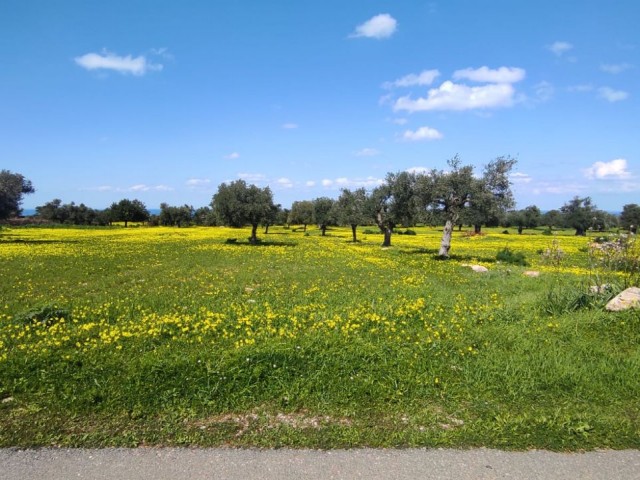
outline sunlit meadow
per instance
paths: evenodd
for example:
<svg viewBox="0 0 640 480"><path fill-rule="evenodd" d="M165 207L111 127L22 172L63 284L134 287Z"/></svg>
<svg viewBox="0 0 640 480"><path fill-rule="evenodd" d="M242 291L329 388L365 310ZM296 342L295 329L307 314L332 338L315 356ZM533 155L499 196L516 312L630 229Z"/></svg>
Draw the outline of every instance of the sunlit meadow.
<svg viewBox="0 0 640 480"><path fill-rule="evenodd" d="M619 273L602 270L588 245L595 239L530 231L522 235L495 230L479 237L456 232L449 261L436 259L441 231L418 227L415 235L393 235L393 248L381 249L382 236L360 227L358 244L350 242L351 230L334 228L323 238L318 232L272 227L259 246L248 245L249 229L136 227L127 229L21 228L0 231L0 445L225 445L333 447L356 446L476 446L567 449L640 447L640 319L637 311L610 313L601 308L623 281ZM527 267L496 261L496 253L505 248L525 254ZM612 284L602 295L587 295L590 285ZM470 264L487 266L489 273L474 273ZM523 274L535 269L538 278Z"/></svg>

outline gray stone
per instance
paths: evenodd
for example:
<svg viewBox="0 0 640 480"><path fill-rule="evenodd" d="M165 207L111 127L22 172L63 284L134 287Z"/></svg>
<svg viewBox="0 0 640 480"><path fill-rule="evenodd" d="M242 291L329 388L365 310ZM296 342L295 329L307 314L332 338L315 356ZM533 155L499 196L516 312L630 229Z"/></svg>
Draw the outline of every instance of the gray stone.
<svg viewBox="0 0 640 480"><path fill-rule="evenodd" d="M622 292L610 301L606 306L606 310L611 311L621 311L633 308L640 308L640 288L636 287L630 287Z"/></svg>

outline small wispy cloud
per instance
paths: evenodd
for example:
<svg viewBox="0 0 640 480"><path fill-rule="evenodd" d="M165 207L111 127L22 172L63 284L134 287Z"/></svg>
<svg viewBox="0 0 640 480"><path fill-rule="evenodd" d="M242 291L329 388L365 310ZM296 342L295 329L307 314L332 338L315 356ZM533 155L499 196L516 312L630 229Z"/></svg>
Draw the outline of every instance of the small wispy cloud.
<svg viewBox="0 0 640 480"><path fill-rule="evenodd" d="M127 188L126 191L135 192L159 191L171 191L175 190L172 187L164 185L157 185L153 186L144 184L137 184Z"/></svg>
<svg viewBox="0 0 640 480"><path fill-rule="evenodd" d="M293 183L290 179L285 177L281 177L276 180L276 184L281 187L284 188L291 188L293 187Z"/></svg>
<svg viewBox="0 0 640 480"><path fill-rule="evenodd" d="M74 58L75 63L86 70L108 70L115 71L122 74L130 74L136 76L142 76L151 71L161 71L164 65L151 63L145 56L141 55L134 57L132 55L120 56L114 53L105 50L100 53L90 53Z"/></svg>
<svg viewBox="0 0 640 480"><path fill-rule="evenodd" d="M259 173L238 173L238 177L243 180L250 182L263 182L267 181L267 179L266 175Z"/></svg>
<svg viewBox="0 0 640 480"><path fill-rule="evenodd" d="M306 187L314 187L316 184L316 182L312 180L308 180L310 181L306 181L305 184Z"/></svg>
<svg viewBox="0 0 640 480"><path fill-rule="evenodd" d="M573 85L568 87L567 90L570 92L576 92L581 93L590 92L594 90L594 86L591 84L579 84L577 85Z"/></svg>
<svg viewBox="0 0 640 480"><path fill-rule="evenodd" d="M414 131L410 130L406 130L402 135L402 139L406 141L424 141L437 140L443 138L443 134L437 130L433 128L427 126L423 126Z"/></svg>
<svg viewBox="0 0 640 480"><path fill-rule="evenodd" d="M372 188L380 185L384 183L384 179L371 176L363 178L357 178L339 177L335 179L324 179L321 181L321 185L326 188L335 188L339 189L346 188L358 188L362 187L367 188Z"/></svg>
<svg viewBox="0 0 640 480"><path fill-rule="evenodd" d="M619 64L604 64L600 65L600 69L604 72L616 75L633 68L633 65L628 63L621 63Z"/></svg>
<svg viewBox="0 0 640 480"><path fill-rule="evenodd" d="M425 174L429 172L431 170L426 167L416 166L417 167L412 167L407 169L406 171L409 173L418 174Z"/></svg>
<svg viewBox="0 0 640 480"><path fill-rule="evenodd" d="M376 156L380 154L380 153L381 152L376 149L372 148L364 148L360 150L356 152L355 151L355 156L364 157Z"/></svg>
<svg viewBox="0 0 640 480"><path fill-rule="evenodd" d="M621 158L612 160L609 162L596 162L591 166L583 171L586 178L593 179L624 179L628 178L632 175L627 169L627 160Z"/></svg>
<svg viewBox="0 0 640 480"><path fill-rule="evenodd" d="M563 55L575 47L570 43L565 41L557 41L552 44L547 46L546 48L559 57L563 56Z"/></svg>
<svg viewBox="0 0 640 480"><path fill-rule="evenodd" d="M418 74L410 74L392 81L389 81L382 84L382 88L389 89L399 87L406 87L427 85L431 85L440 74L438 70L434 69L432 70L425 70Z"/></svg>
<svg viewBox="0 0 640 480"><path fill-rule="evenodd" d="M620 90L616 90L609 87L599 87L598 90L598 96L603 99L611 103L621 101L627 99L629 96L628 92Z"/></svg>
<svg viewBox="0 0 640 480"><path fill-rule="evenodd" d="M210 185L211 184L211 180L209 179L193 178L186 180L185 184L187 187L192 188L205 187Z"/></svg>
<svg viewBox="0 0 640 480"><path fill-rule="evenodd" d="M515 172L509 176L509 178L513 183L520 184L527 184L531 182L532 181L532 177L528 174L523 173L519 172Z"/></svg>
<svg viewBox="0 0 640 480"><path fill-rule="evenodd" d="M353 38L357 38L361 37L370 38L381 39L390 37L397 30L397 22L391 15L384 13L386 14L380 14L373 17L355 28L355 31L348 37Z"/></svg>
<svg viewBox="0 0 640 480"><path fill-rule="evenodd" d="M553 96L555 92L555 89L552 84L546 81L542 81L533 86L536 97L539 102L546 102L550 100Z"/></svg>
<svg viewBox="0 0 640 480"><path fill-rule="evenodd" d="M283 130L284 129L295 129L299 128L298 124L294 123L286 123L282 125Z"/></svg>
<svg viewBox="0 0 640 480"><path fill-rule="evenodd" d="M237 152L233 152L229 154L224 156L225 159L232 160L240 158L240 154Z"/></svg>

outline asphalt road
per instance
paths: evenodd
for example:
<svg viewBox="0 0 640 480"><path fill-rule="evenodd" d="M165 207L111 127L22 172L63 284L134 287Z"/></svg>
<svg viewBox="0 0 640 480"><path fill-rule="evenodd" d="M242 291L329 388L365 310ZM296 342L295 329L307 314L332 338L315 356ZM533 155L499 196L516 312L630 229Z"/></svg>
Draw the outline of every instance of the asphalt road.
<svg viewBox="0 0 640 480"><path fill-rule="evenodd" d="M423 449L389 450L362 449L322 451L281 449L269 450L139 448L135 449L36 449L32 450L0 449L0 480L63 479L173 480L178 479L240 479L244 480L261 479L427 479L477 480L486 479L548 480L565 479L640 480L640 451L600 451L584 453L556 453L543 451L511 452L484 449L466 450Z"/></svg>

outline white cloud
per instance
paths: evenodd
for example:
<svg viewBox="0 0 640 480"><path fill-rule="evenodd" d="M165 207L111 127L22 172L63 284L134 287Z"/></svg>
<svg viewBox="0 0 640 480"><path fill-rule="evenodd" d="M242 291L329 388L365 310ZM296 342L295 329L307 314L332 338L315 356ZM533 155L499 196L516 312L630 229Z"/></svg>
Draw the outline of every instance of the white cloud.
<svg viewBox="0 0 640 480"><path fill-rule="evenodd" d="M397 125L404 125L408 123L408 120L405 118L395 118L391 120L392 122L393 123Z"/></svg>
<svg viewBox="0 0 640 480"><path fill-rule="evenodd" d="M621 73L634 67L633 65L628 63L622 63L620 64L604 64L600 65L600 69L605 72L616 75Z"/></svg>
<svg viewBox="0 0 640 480"><path fill-rule="evenodd" d="M546 81L543 81L538 83L533 87L537 98L540 102L544 102L548 101L554 96L555 90L552 84Z"/></svg>
<svg viewBox="0 0 640 480"><path fill-rule="evenodd" d="M565 53L573 49L573 44L563 41L557 41L547 47L551 52L560 57Z"/></svg>
<svg viewBox="0 0 640 480"><path fill-rule="evenodd" d="M421 167L417 166L419 167L413 167L409 168L406 170L408 173L419 174L425 174L431 171L431 170L425 167Z"/></svg>
<svg viewBox="0 0 640 480"><path fill-rule="evenodd" d="M570 92L577 92L581 93L593 91L594 90L594 86L590 84L580 84L576 85L570 86L566 89Z"/></svg>
<svg viewBox="0 0 640 480"><path fill-rule="evenodd" d="M161 185L151 186L144 184L136 184L126 189L126 191L135 192L159 191L173 191L173 188L165 185Z"/></svg>
<svg viewBox="0 0 640 480"><path fill-rule="evenodd" d="M454 110L458 111L475 109L509 107L513 104L515 90L511 84L493 84L471 87L446 81L439 87L428 90L427 98L412 99L408 96L399 98L394 105L394 110L405 110L410 112L440 110Z"/></svg>
<svg viewBox="0 0 640 480"><path fill-rule="evenodd" d="M555 195L578 195L586 191L588 187L583 183L571 183L566 181L564 182L540 182L531 188L531 192L536 195L550 194Z"/></svg>
<svg viewBox="0 0 640 480"><path fill-rule="evenodd" d="M354 38L361 37L381 39L390 37L397 30L397 22L390 14L378 14L362 24L357 26L354 32L350 36L350 38Z"/></svg>
<svg viewBox="0 0 640 480"><path fill-rule="evenodd" d="M609 162L596 162L590 167L583 171L586 177L590 179L622 179L629 178L631 175L627 168L627 159L616 159Z"/></svg>
<svg viewBox="0 0 640 480"><path fill-rule="evenodd" d="M94 190L101 191L109 191L113 190L113 188L112 186L104 185L103 186L99 186Z"/></svg>
<svg viewBox="0 0 640 480"><path fill-rule="evenodd" d="M282 177L278 179L277 178L276 182L280 187L287 188L292 188L293 186L293 182L289 179L285 177Z"/></svg>
<svg viewBox="0 0 640 480"><path fill-rule="evenodd" d="M211 182L211 180L210 179L206 179L192 178L193 179L188 179L185 183L187 187L191 188L202 187L208 186Z"/></svg>
<svg viewBox="0 0 640 480"><path fill-rule="evenodd" d="M509 178L513 183L522 184L527 184L531 182L532 181L532 177L528 174L517 172L510 175Z"/></svg>
<svg viewBox="0 0 640 480"><path fill-rule="evenodd" d="M129 188L129 189L127 190L136 192L137 191L146 191L150 190L151 187L148 186L144 184L138 184L130 187Z"/></svg>
<svg viewBox="0 0 640 480"><path fill-rule="evenodd" d="M232 160L240 158L240 154L237 152L233 152L229 154L224 156L225 160L226 159Z"/></svg>
<svg viewBox="0 0 640 480"><path fill-rule="evenodd" d="M380 185L384 183L383 179L378 178L371 176L363 178L356 178L340 177L333 180L329 179L323 179L321 183L324 188L358 188L362 187L367 188L372 188Z"/></svg>
<svg viewBox="0 0 640 480"><path fill-rule="evenodd" d="M627 99L629 95L628 92L623 91L619 90L615 90L609 87L602 87L598 89L598 96L610 102L614 102L621 101Z"/></svg>
<svg viewBox="0 0 640 480"><path fill-rule="evenodd" d="M248 182L265 182L267 179L266 175L258 173L238 173L239 178Z"/></svg>
<svg viewBox="0 0 640 480"><path fill-rule="evenodd" d="M410 74L390 82L386 82L381 86L388 89L396 87L405 87L425 85L431 85L440 74L439 70L425 70L418 74Z"/></svg>
<svg viewBox="0 0 640 480"><path fill-rule="evenodd" d="M306 187L314 187L316 184L316 182L311 180L310 181L306 181L305 184Z"/></svg>
<svg viewBox="0 0 640 480"><path fill-rule="evenodd" d="M409 141L437 140L443 138L443 134L437 130L427 126L424 126L414 131L408 130L403 133L402 140Z"/></svg>
<svg viewBox="0 0 640 480"><path fill-rule="evenodd" d="M294 123L286 123L282 125L283 130L284 129L296 129L298 128L298 124Z"/></svg>
<svg viewBox="0 0 640 480"><path fill-rule="evenodd" d="M163 65L150 63L143 55L134 58L130 55L124 56L119 56L105 50L101 54L95 53L89 53L75 58L74 61L80 66L88 70L96 70L100 69L116 71L123 74L131 74L135 76L140 76L144 75L149 71L159 71L163 69Z"/></svg>
<svg viewBox="0 0 640 480"><path fill-rule="evenodd" d="M373 148L364 148L354 154L357 156L375 156L380 154L381 153L377 150Z"/></svg>
<svg viewBox="0 0 640 480"><path fill-rule="evenodd" d="M459 80L464 79L476 82L485 83L515 83L524 80L526 73L524 69L515 67L501 67L497 69L491 69L485 66L475 69L468 68L455 71L453 75L453 80Z"/></svg>

